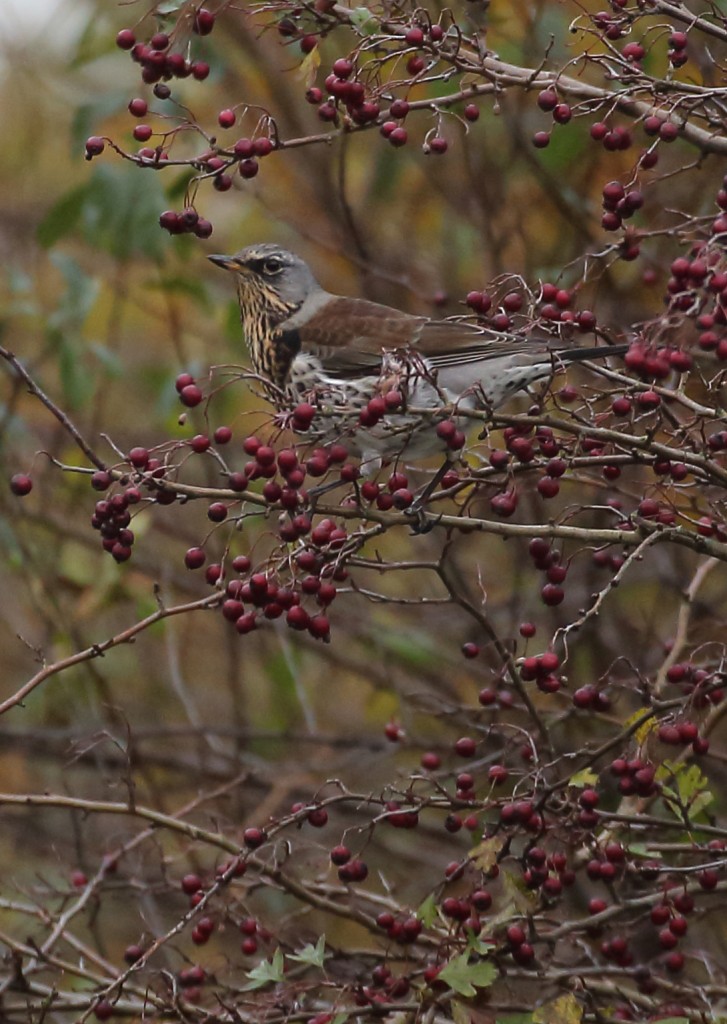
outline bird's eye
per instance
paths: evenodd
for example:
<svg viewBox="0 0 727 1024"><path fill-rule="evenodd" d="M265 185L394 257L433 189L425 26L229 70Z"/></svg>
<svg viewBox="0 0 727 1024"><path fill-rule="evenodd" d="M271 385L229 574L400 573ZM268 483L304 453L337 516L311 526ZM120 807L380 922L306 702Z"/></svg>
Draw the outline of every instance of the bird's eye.
<svg viewBox="0 0 727 1024"><path fill-rule="evenodd" d="M263 269L266 274L274 275L280 273L284 265L280 258L272 256L266 259L263 265Z"/></svg>

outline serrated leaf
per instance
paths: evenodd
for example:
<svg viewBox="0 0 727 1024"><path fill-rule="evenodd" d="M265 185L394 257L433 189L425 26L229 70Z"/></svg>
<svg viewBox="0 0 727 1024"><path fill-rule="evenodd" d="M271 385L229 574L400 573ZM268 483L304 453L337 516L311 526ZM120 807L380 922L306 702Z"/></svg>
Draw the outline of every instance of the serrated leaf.
<svg viewBox="0 0 727 1024"><path fill-rule="evenodd" d="M518 913L525 914L531 912L537 904L537 898L534 892L526 888L521 876L517 876L509 871L502 871L500 876L504 890Z"/></svg>
<svg viewBox="0 0 727 1024"><path fill-rule="evenodd" d="M476 995L477 988L486 988L492 985L498 974L497 968L490 961L469 962L469 954L465 953L449 961L438 974L437 980L446 983L452 990L465 997L470 998Z"/></svg>
<svg viewBox="0 0 727 1024"><path fill-rule="evenodd" d="M416 916L421 922L424 927L430 927L436 922L438 915L437 904L433 895L430 895L420 904L416 911Z"/></svg>
<svg viewBox="0 0 727 1024"><path fill-rule="evenodd" d="M714 802L714 795L711 791L707 790L697 795L689 804L689 813L691 818L697 817L701 813Z"/></svg>
<svg viewBox="0 0 727 1024"><path fill-rule="evenodd" d="M323 967L325 959L325 936L321 935L315 945L307 944L301 949L295 953L288 955L288 959L294 961L307 964L318 967Z"/></svg>
<svg viewBox="0 0 727 1024"><path fill-rule="evenodd" d="M377 20L369 9L365 7L357 7L350 11L349 18L352 27L360 33L369 35L375 33L378 27Z"/></svg>
<svg viewBox="0 0 727 1024"><path fill-rule="evenodd" d="M494 944L486 941L475 935L470 932L468 935L467 948L470 953L475 953L481 956L485 957L497 947Z"/></svg>
<svg viewBox="0 0 727 1024"><path fill-rule="evenodd" d="M690 800L698 794L706 790L708 786L708 781L698 764L680 764L676 773L676 778L680 797L685 804L689 804Z"/></svg>
<svg viewBox="0 0 727 1024"><path fill-rule="evenodd" d="M714 802L714 795L708 787L708 781L698 765L666 761L657 772L657 779L667 779L676 784L676 791L673 786L662 785L662 797L672 801L679 807L687 807L691 816L697 816Z"/></svg>
<svg viewBox="0 0 727 1024"><path fill-rule="evenodd" d="M284 959L282 951L278 948L273 954L272 960L265 960L249 971L246 976L251 980L243 986L243 990L249 991L259 989L270 983L281 983L284 978Z"/></svg>
<svg viewBox="0 0 727 1024"><path fill-rule="evenodd" d="M583 1010L573 994L569 993L539 1007L533 1012L532 1017L534 1024L581 1024Z"/></svg>
<svg viewBox="0 0 727 1024"><path fill-rule="evenodd" d="M505 839L495 836L481 841L471 849L468 855L469 860L478 868L486 873L497 863L497 857L503 846Z"/></svg>
<svg viewBox="0 0 727 1024"><path fill-rule="evenodd" d="M591 768L586 768L574 774L569 780L569 785L576 788L583 788L594 785L598 782L598 776Z"/></svg>

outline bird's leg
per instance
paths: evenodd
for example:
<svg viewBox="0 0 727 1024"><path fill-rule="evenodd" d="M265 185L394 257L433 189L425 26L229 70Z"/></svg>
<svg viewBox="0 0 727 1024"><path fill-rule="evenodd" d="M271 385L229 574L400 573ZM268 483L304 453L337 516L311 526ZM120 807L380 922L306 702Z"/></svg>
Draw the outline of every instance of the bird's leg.
<svg viewBox="0 0 727 1024"><path fill-rule="evenodd" d="M344 485L344 480L338 479L322 484L318 485L310 489L307 493L310 505L311 512L315 511L317 500L324 495Z"/></svg>
<svg viewBox="0 0 727 1024"><path fill-rule="evenodd" d="M429 516L425 508L430 498L452 465L450 457L446 455L443 463L411 505L405 510L406 514L416 520L412 525L412 533L419 534L429 532L438 520Z"/></svg>

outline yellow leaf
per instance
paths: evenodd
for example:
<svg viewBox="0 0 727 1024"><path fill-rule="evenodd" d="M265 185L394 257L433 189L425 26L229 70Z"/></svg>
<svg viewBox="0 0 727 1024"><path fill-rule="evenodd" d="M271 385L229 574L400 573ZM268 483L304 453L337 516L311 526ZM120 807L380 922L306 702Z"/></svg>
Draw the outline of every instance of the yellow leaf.
<svg viewBox="0 0 727 1024"><path fill-rule="evenodd" d="M500 837L493 837L484 840L471 849L468 856L471 862L477 867L484 872L488 872L497 862L497 856L503 846L504 839Z"/></svg>
<svg viewBox="0 0 727 1024"><path fill-rule="evenodd" d="M305 56L297 70L299 77L303 79L306 89L311 87L315 82L321 59L318 46L316 46Z"/></svg>
<svg viewBox="0 0 727 1024"><path fill-rule="evenodd" d="M537 898L534 892L526 889L521 877L514 874L508 871L502 871L500 875L501 882L507 896L508 896L518 913L525 914L532 912L537 904Z"/></svg>
<svg viewBox="0 0 727 1024"><path fill-rule="evenodd" d="M657 723L656 718L652 715L636 729L634 736L639 745L643 744L651 732L657 730ZM639 710L627 718L624 724L627 728L631 726L642 718L644 714L644 710Z"/></svg>
<svg viewBox="0 0 727 1024"><path fill-rule="evenodd" d="M596 784L598 780L598 776L591 768L586 768L574 774L569 780L569 784L574 787L582 788L588 786L592 786Z"/></svg>
<svg viewBox="0 0 727 1024"><path fill-rule="evenodd" d="M569 993L541 1006L533 1012L533 1018L534 1024L581 1024L583 1009L574 996Z"/></svg>
<svg viewBox="0 0 727 1024"><path fill-rule="evenodd" d="M471 1024L471 1018L468 1010L460 1001L453 1000L451 1004L451 1011L454 1024Z"/></svg>

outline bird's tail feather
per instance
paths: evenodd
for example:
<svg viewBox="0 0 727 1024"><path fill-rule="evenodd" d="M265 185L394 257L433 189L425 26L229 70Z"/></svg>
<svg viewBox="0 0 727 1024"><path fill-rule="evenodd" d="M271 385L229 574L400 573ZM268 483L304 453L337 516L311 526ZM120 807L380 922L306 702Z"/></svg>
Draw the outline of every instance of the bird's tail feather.
<svg viewBox="0 0 727 1024"><path fill-rule="evenodd" d="M620 356L629 351L630 344L608 346L604 345L585 348L561 349L556 351L556 356L564 361L578 361L603 358L607 356Z"/></svg>

